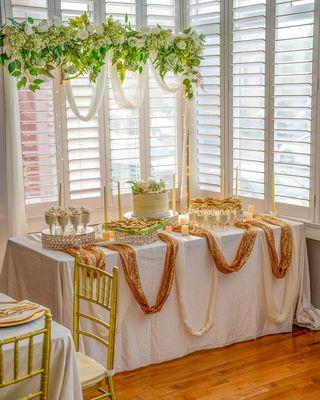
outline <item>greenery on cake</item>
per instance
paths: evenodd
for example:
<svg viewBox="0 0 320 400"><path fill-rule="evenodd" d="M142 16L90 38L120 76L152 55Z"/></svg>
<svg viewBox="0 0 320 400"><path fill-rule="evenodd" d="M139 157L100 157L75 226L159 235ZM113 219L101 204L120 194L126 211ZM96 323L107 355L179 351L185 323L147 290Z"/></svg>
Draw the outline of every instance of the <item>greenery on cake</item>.
<svg viewBox="0 0 320 400"><path fill-rule="evenodd" d="M131 185L132 194L134 195L149 194L158 194L162 193L166 191L164 182L161 178L159 181L158 179L153 177L151 177L146 180L132 180L127 182Z"/></svg>
<svg viewBox="0 0 320 400"><path fill-rule="evenodd" d="M157 219L135 218L127 219L116 221L112 221L108 223L103 224L103 228L107 230L111 230L123 233L130 235L146 235L164 228L170 221L167 219Z"/></svg>

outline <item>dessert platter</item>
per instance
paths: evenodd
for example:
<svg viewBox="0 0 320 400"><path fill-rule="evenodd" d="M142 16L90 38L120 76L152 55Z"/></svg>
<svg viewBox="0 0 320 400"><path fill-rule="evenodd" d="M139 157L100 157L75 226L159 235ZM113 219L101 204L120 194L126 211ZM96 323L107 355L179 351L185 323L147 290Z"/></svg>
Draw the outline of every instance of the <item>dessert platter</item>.
<svg viewBox="0 0 320 400"><path fill-rule="evenodd" d="M177 222L178 218L178 213L169 209L169 190L166 188L163 180L158 180L155 178L151 177L144 181L130 181L132 193L132 203L133 207L132 212L125 213L124 218L128 219L133 218L160 219L170 219L171 224Z"/></svg>
<svg viewBox="0 0 320 400"><path fill-rule="evenodd" d="M72 207L63 208L61 207L56 208L52 207L45 212L45 222L50 227L42 232L42 243L44 247L56 250L62 250L71 247L84 247L93 245L95 242L95 232L93 228L87 226L90 221L90 211L83 207L78 208Z"/></svg>
<svg viewBox="0 0 320 400"><path fill-rule="evenodd" d="M189 212L189 221L199 225L203 225L205 220L209 222L209 225L213 225L221 223L223 225L229 224L234 222L243 220L243 206L241 200L237 198L233 198L229 197L224 199L218 199L210 197L203 198L195 198L190 201Z"/></svg>
<svg viewBox="0 0 320 400"><path fill-rule="evenodd" d="M168 219L132 218L130 219L126 219L115 221L113 221L103 224L103 228L106 230L114 231L115 234L114 237L115 242L128 244L135 245L141 245L151 243L156 241L158 237L158 231L165 228L169 221Z"/></svg>

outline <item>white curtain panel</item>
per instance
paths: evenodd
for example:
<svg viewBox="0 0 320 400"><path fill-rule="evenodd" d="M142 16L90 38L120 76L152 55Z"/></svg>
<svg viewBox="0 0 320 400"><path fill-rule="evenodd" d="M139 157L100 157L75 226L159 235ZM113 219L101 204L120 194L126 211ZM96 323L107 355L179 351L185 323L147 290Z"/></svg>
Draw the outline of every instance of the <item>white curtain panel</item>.
<svg viewBox="0 0 320 400"><path fill-rule="evenodd" d="M161 89L166 92L173 93L177 92L182 89L183 77L177 76L170 77L170 83L166 82L159 74L150 59L146 65L142 73L133 73L132 81L126 90L126 86L121 84L116 66L112 64L112 51L106 55L105 64L101 73L97 80L90 103L88 112L86 116L81 115L74 98L72 87L70 81L65 81L67 99L72 110L77 117L85 121L88 121L95 116L98 111L108 84L108 73L110 78L115 100L120 108L133 110L139 108L143 103L145 93L147 89L148 68ZM180 196L180 200L181 210L187 212L188 205L187 202L187 143L189 139L189 146L193 141L194 111L194 105L192 101L185 101L183 121L182 144L182 154L179 169L181 175Z"/></svg>
<svg viewBox="0 0 320 400"><path fill-rule="evenodd" d="M24 188L23 175L22 156L19 111L18 94L16 86L16 78L11 77L7 70L4 68L4 100L5 122L6 159L7 196L8 212L7 214L8 218L9 236L14 236L26 233L26 218L25 207Z"/></svg>
<svg viewBox="0 0 320 400"><path fill-rule="evenodd" d="M6 184L7 202L6 225L8 228L7 237L23 234L26 232L26 220L23 175L22 156L19 113L18 92L16 86L16 79L9 74L6 68L3 68L3 78L4 100L3 104L5 139L5 151L2 155L5 153L6 165ZM0 19L3 24L6 20L4 0L0 0Z"/></svg>

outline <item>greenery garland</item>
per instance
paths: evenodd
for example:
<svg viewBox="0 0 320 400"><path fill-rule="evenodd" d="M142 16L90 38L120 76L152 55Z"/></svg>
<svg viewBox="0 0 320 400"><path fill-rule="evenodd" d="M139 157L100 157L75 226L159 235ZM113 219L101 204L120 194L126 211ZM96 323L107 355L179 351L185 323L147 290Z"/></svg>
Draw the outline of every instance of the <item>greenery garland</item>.
<svg viewBox="0 0 320 400"><path fill-rule="evenodd" d="M40 89L40 85L49 78L53 78L53 71L58 68L62 71L62 80L76 78L87 73L91 82L95 82L104 64L105 57L109 49L113 51L112 63L116 65L121 82L124 81L127 71L142 72L150 57L155 67L163 79L169 73L182 76L186 99L193 99L193 86L201 83L200 66L205 37L189 28L175 36L171 29L142 27L138 29L133 29L126 16L126 22L122 24L111 17L107 19L106 23L98 24L91 23L86 13L78 17L70 19L68 23L63 23L59 17L53 17L51 22L43 20L37 25L31 17L20 23L11 19L11 24L4 25L0 30L0 64L7 67L11 75L18 78L17 85L18 89L26 87L33 91Z"/></svg>

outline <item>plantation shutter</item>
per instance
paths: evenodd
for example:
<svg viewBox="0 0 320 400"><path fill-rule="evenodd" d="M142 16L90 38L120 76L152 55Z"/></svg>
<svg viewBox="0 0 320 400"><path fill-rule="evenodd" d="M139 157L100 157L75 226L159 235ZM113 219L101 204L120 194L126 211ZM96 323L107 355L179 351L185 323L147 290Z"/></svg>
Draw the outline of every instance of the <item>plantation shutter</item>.
<svg viewBox="0 0 320 400"><path fill-rule="evenodd" d="M232 112L231 121L231 127L233 143L233 184L235 188L235 171L238 166L239 172L239 196L264 200L265 164L266 160L265 153L265 113L266 101L265 97L266 47L266 0L258 0L254 2L246 0L233 0L232 21L232 36L231 73L230 82L232 86L230 92Z"/></svg>
<svg viewBox="0 0 320 400"><path fill-rule="evenodd" d="M203 79L203 86L196 89L195 105L196 109L196 130L197 152L198 186L200 190L215 192L220 192L221 186L221 119L221 47L221 5L220 1L190 0L189 4L190 14L188 23L199 33L205 33L206 39L204 53L204 60L202 61L201 72Z"/></svg>
<svg viewBox="0 0 320 400"><path fill-rule="evenodd" d="M150 155L150 165L147 169L147 175L156 176L165 181L167 187L172 187L172 174L177 172L177 134L178 130L177 115L178 95L175 93L169 93L161 89L149 70L149 99L147 100L149 104L149 118L145 120L146 128L150 132L149 143L147 141L147 150ZM146 15L147 13L146 25L155 27L158 24L163 27L169 27L174 30L178 23L176 23L176 7L175 0L146 0ZM170 77L165 79L170 85Z"/></svg>
<svg viewBox="0 0 320 400"><path fill-rule="evenodd" d="M61 114L64 125L65 158L67 161L65 164L65 169L67 173L65 177L65 186L69 188L66 194L66 202L69 204L76 204L78 199L79 204L83 204L84 199L88 199L85 204L92 207L96 207L98 203L88 200L101 197L101 160L100 147L99 116L97 115L88 122L82 121L74 115L67 101L62 103L61 108ZM70 81L73 91L76 103L82 116L87 114L94 85L90 84L89 79L86 75ZM86 12L92 22L94 15L94 1L61 1L61 16L63 21L79 16Z"/></svg>
<svg viewBox="0 0 320 400"><path fill-rule="evenodd" d="M139 110L131 110L121 109L115 101L113 92L110 81L109 88L108 104L106 112L108 121L109 138L107 145L109 148L109 169L108 174L111 178L113 195L117 193L117 182L120 181L121 193L130 193L130 187L127 181L140 178L140 133ZM106 11L107 17L111 15L115 18L123 22L125 21L125 16L127 13L128 19L133 26L137 24L137 5L135 0L126 0L121 2L115 1L106 1ZM124 87L127 89L130 85L131 74L128 72L125 79ZM131 201L128 199L127 205Z"/></svg>
<svg viewBox="0 0 320 400"><path fill-rule="evenodd" d="M26 204L29 206L27 216L30 217L30 211L35 207L39 208L39 204L57 201L58 196L57 181L58 171L56 146L57 146L54 103L53 81L41 85L41 90L34 93L26 89L21 89L18 93L19 99L20 121L23 170L25 196ZM7 5L7 17L11 17L19 21L31 17L37 20L48 18L48 9L46 0L12 0L11 7Z"/></svg>
<svg viewBox="0 0 320 400"><path fill-rule="evenodd" d="M280 211L286 214L304 218L310 218L308 209L311 199L311 152L312 132L315 128L312 122L314 115L314 104L312 99L314 87L312 85L315 80L313 79L314 17L315 1L311 0L306 1L296 0L289 1L275 0L275 53L274 76L274 147L274 167L276 186L276 198Z"/></svg>

